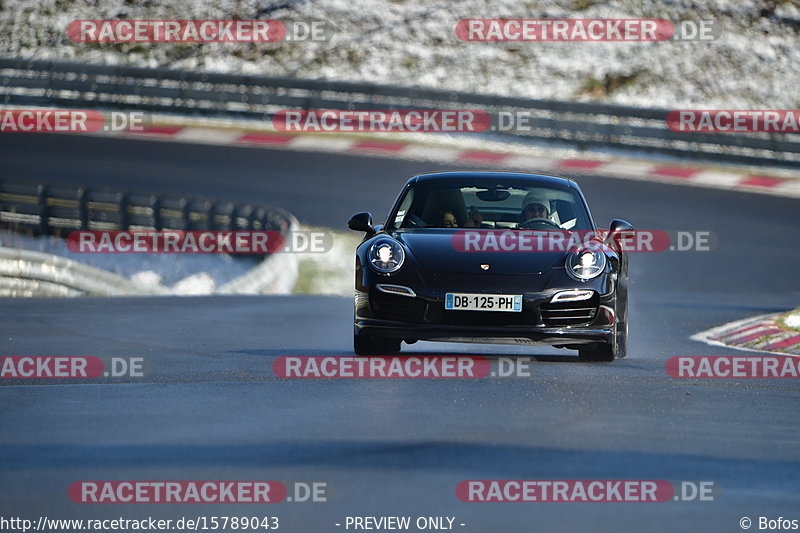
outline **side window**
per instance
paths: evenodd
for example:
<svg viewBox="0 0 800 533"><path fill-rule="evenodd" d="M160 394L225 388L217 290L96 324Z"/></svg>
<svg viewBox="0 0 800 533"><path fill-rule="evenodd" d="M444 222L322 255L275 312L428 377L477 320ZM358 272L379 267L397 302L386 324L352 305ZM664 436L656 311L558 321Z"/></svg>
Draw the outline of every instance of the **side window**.
<svg viewBox="0 0 800 533"><path fill-rule="evenodd" d="M572 202L564 200L555 200L553 208L554 211L553 216L554 221L560 225L564 229L571 229L577 224L577 216L575 212L575 208Z"/></svg>
<svg viewBox="0 0 800 533"><path fill-rule="evenodd" d="M393 224L394 228L398 228L402 227L403 222L413 201L414 197L414 189L410 188L407 193L400 205L394 219Z"/></svg>

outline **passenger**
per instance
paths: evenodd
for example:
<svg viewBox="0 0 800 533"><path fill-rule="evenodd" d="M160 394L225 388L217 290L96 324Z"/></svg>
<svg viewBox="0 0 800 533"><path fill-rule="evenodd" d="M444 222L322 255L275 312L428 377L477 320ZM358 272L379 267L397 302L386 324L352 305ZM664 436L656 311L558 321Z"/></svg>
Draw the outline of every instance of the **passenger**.
<svg viewBox="0 0 800 533"><path fill-rule="evenodd" d="M456 217L452 212L448 211L444 211L442 215L442 227L449 228L454 228L458 227L458 223Z"/></svg>

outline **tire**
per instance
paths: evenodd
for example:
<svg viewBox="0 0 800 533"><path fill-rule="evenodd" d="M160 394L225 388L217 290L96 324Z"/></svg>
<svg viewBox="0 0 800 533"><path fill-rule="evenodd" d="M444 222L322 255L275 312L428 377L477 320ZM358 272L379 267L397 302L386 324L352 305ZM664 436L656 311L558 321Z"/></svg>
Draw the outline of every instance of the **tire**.
<svg viewBox="0 0 800 533"><path fill-rule="evenodd" d="M615 333L615 357L620 359L626 357L627 353L627 348L628 326L627 317L625 317L621 323L621 327L617 327Z"/></svg>
<svg viewBox="0 0 800 533"><path fill-rule="evenodd" d="M373 355L393 355L401 352L401 341L394 339L384 339L371 337L363 335L354 335L354 351L356 355L366 356Z"/></svg>
<svg viewBox="0 0 800 533"><path fill-rule="evenodd" d="M591 362L611 362L617 359L624 358L627 354L627 320L626 317L623 321L615 323L613 340L611 344L604 343L587 345L578 349L580 361Z"/></svg>
<svg viewBox="0 0 800 533"><path fill-rule="evenodd" d="M592 344L578 349L579 356L579 360L585 362L612 362L615 358L614 350L611 344L607 344Z"/></svg>

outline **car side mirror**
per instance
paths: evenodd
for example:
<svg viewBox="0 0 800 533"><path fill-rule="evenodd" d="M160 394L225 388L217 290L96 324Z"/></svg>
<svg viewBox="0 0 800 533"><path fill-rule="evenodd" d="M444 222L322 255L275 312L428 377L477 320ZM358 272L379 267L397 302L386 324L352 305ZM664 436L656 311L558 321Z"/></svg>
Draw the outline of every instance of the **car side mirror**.
<svg viewBox="0 0 800 533"><path fill-rule="evenodd" d="M611 223L609 229L610 229L610 233L614 233L622 231L633 231L633 226L626 221L618 219L614 219Z"/></svg>
<svg viewBox="0 0 800 533"><path fill-rule="evenodd" d="M357 231L363 231L369 236L374 235L376 231L372 224L373 221L371 213L367 212L361 212L352 216L348 222L348 228Z"/></svg>
<svg viewBox="0 0 800 533"><path fill-rule="evenodd" d="M626 247L622 243L627 239L632 237L632 233L634 229L632 225L626 221L618 219L614 219L610 224L609 231L606 241L616 252Z"/></svg>

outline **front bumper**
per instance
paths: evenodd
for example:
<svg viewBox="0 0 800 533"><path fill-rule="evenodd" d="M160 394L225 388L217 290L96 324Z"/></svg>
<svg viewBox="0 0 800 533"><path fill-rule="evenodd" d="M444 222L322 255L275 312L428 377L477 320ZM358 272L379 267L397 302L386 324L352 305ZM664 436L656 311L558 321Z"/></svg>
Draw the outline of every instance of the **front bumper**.
<svg viewBox="0 0 800 533"><path fill-rule="evenodd" d="M613 334L610 328L541 328L537 327L523 328L468 328L457 326L445 326L429 324L409 324L371 320L355 322L355 334L386 338L394 338L410 341L423 340L434 341L476 343L544 345L564 347L602 342L611 343Z"/></svg>
<svg viewBox="0 0 800 533"><path fill-rule="evenodd" d="M552 295L559 291L549 290L543 293L524 293L522 313L479 311L448 311L444 309L443 294L408 296L382 293L373 287L356 293L354 326L356 335L401 339L409 341L422 340L461 342L528 344L571 347L598 342L610 343L613 337L615 298L613 291L606 294L596 293L591 300L569 304L551 304Z"/></svg>

